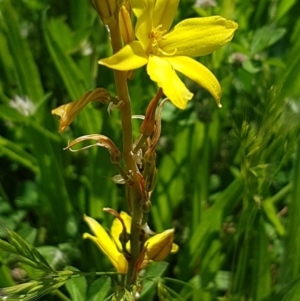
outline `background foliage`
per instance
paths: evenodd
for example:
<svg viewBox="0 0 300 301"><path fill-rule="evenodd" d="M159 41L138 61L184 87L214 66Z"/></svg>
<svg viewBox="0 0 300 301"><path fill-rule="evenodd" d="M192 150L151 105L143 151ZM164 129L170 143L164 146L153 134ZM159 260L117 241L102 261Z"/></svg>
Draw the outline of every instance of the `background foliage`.
<svg viewBox="0 0 300 301"><path fill-rule="evenodd" d="M300 142L299 138L300 96L300 22L299 17L300 3L295 0L253 1L231 0L217 1L216 6L209 6L215 1L195 1L181 0L177 21L190 17L218 14L238 22L239 28L232 43L200 61L210 68L221 82L223 108L219 110L210 96L191 82L186 82L195 95L185 111L180 111L168 103L163 110L163 131L158 154L159 175L156 189L152 198L151 227L157 231L175 226L180 252L169 257L170 263L158 285L160 300L168 300L170 294L174 300L213 300L298 301L300 290ZM69 140L85 134L101 133L111 137L121 148L119 114L113 111L110 117L105 106L90 104L78 117L69 130L62 134L57 134L58 120L50 114L51 109L82 96L88 90L100 86L114 92L112 71L97 65L97 60L110 54L107 31L101 24L88 1L24 0L1 0L0 6L0 221L38 248L54 269L61 270L70 265L87 272L113 270L106 259L90 242L82 241L82 233L87 230L82 220L83 213L93 216L109 227L112 218L103 214L102 208L107 206L121 210L125 208L122 186L118 187L110 179L116 172L110 165L106 151L96 148L77 153L62 151ZM101 300L110 294L110 279L90 277L71 280L59 291L40 300ZM19 264L4 251L0 251L0 287L10 286L35 276L33 271ZM149 80L144 70L138 70L130 85L134 115L143 113L156 88ZM153 280L144 284L144 301L152 298L158 274L165 270L166 265L162 263L147 273ZM133 121L138 135L139 122Z"/></svg>

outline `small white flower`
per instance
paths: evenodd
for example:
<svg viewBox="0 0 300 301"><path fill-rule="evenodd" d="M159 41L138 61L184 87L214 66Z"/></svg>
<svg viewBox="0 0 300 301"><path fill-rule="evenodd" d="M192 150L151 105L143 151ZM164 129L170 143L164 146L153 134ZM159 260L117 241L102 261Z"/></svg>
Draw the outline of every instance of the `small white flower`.
<svg viewBox="0 0 300 301"><path fill-rule="evenodd" d="M16 110L24 116L29 116L34 114L36 109L36 105L26 96L25 98L21 98L20 96L16 95L14 98L9 101L9 106L14 109Z"/></svg>
<svg viewBox="0 0 300 301"><path fill-rule="evenodd" d="M203 8L210 7L215 7L217 4L215 0L196 0L195 5L197 7L205 7Z"/></svg>

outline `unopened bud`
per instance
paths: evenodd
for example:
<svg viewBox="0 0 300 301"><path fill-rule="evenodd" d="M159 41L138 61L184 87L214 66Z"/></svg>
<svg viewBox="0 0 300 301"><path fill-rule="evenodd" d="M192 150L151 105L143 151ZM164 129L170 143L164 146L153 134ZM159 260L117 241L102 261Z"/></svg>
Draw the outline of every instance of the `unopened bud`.
<svg viewBox="0 0 300 301"><path fill-rule="evenodd" d="M116 21L114 15L117 9L118 9L117 0L91 0L91 2L94 8L97 12L100 18L104 25L110 25L110 26L116 23Z"/></svg>
<svg viewBox="0 0 300 301"><path fill-rule="evenodd" d="M175 244L173 244L174 234L174 229L168 229L161 233L157 234L153 236L147 240L144 246L145 249L146 247L146 255L148 260L159 261L163 261L170 253L174 253L178 251L178 246Z"/></svg>
<svg viewBox="0 0 300 301"><path fill-rule="evenodd" d="M128 1L124 1L124 3L119 12L119 22L120 32L125 46L126 45L130 43L133 42L135 37L134 30L131 18L131 9L130 2ZM127 72L127 79L131 81L134 77L134 70L130 70L128 71Z"/></svg>
<svg viewBox="0 0 300 301"><path fill-rule="evenodd" d="M143 135L148 136L152 135L153 131L154 133L155 125L155 116L157 105L163 93L161 87L154 97L150 102L148 106L146 111L145 118L140 128L140 131Z"/></svg>
<svg viewBox="0 0 300 301"><path fill-rule="evenodd" d="M148 176L147 174L146 188L148 192L152 192L154 189L156 184L157 176L157 170L155 166L153 166L155 167L150 170L149 171Z"/></svg>
<svg viewBox="0 0 300 301"><path fill-rule="evenodd" d="M125 46L133 41L134 41L134 31L130 14L124 5L120 8L119 15L120 29L121 35L123 39L124 43Z"/></svg>
<svg viewBox="0 0 300 301"><path fill-rule="evenodd" d="M143 213L147 213L150 212L151 206L151 201L149 200L145 200L141 201L139 205L140 209Z"/></svg>

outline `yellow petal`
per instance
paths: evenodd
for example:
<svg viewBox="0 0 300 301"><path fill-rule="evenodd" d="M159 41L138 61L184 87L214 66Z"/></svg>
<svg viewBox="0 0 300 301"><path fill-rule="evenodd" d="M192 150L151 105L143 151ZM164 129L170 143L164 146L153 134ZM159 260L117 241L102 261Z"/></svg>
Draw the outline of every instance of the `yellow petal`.
<svg viewBox="0 0 300 301"><path fill-rule="evenodd" d="M147 71L150 77L153 81L157 82L158 86L162 88L164 93L170 100L174 105L183 110L186 107L187 103L193 96L193 95L186 87L177 75L174 70L171 64L166 60L157 56L150 56L149 61L147 67Z"/></svg>
<svg viewBox="0 0 300 301"><path fill-rule="evenodd" d="M203 65L195 60L191 58L183 56L178 57L165 57L165 61L166 60L171 63L175 70L179 71L197 83L205 89L214 97L216 101L218 106L221 107L220 101L221 93L221 89L220 85L218 81L211 71Z"/></svg>
<svg viewBox="0 0 300 301"><path fill-rule="evenodd" d="M169 30L171 26L178 8L179 0L167 0L169 1L163 0L157 0L155 4L153 16L153 27L158 27L156 26L162 25L161 29L164 30Z"/></svg>
<svg viewBox="0 0 300 301"><path fill-rule="evenodd" d="M170 229L155 235L146 241L145 246L147 259L149 259L155 261L161 261L165 259L170 253L173 249L174 229Z"/></svg>
<svg viewBox="0 0 300 301"><path fill-rule="evenodd" d="M94 219L88 216L84 215L84 219L93 233L95 234L96 238L99 242L99 246L104 253L108 256L111 256L109 255L110 253L113 257L117 257L118 253L119 253L114 243L103 227Z"/></svg>
<svg viewBox="0 0 300 301"><path fill-rule="evenodd" d="M193 57L206 55L226 44L230 42L233 37L235 31L238 27L237 23L219 16L211 16L213 17L193 18L184 20L176 25L173 30L166 34L161 42L160 46L163 51L167 53L173 53L176 49L176 56L181 56L183 55Z"/></svg>
<svg viewBox="0 0 300 301"><path fill-rule="evenodd" d="M147 12L149 13L149 8L154 5L154 1L152 0L131 0L131 6L134 13L137 18L141 18L139 17Z"/></svg>
<svg viewBox="0 0 300 301"><path fill-rule="evenodd" d="M136 36L139 41L140 41L144 48L146 50L150 41L149 36L150 33L152 28L152 23L154 6L155 2L152 0L132 0L131 2L133 11L137 19L135 31Z"/></svg>
<svg viewBox="0 0 300 301"><path fill-rule="evenodd" d="M123 230L122 223L118 220L120 219L115 218L113 221L111 228L111 234L113 238L117 244L120 250L122 248L121 241L120 243L119 237ZM131 218L126 212L122 211L120 214L120 215L124 222L126 229L127 233L131 234L130 233L131 229ZM130 241L128 241L126 245L127 250L129 251L130 249Z"/></svg>
<svg viewBox="0 0 300 301"><path fill-rule="evenodd" d="M132 219L131 216L126 213L127 212L121 211L120 216L121 214L121 217L123 220L125 224L127 232L128 233L130 234L131 232L131 223Z"/></svg>
<svg viewBox="0 0 300 301"><path fill-rule="evenodd" d="M174 253L178 252L179 248L179 246L177 244L173 243L172 246L171 252L170 253L174 254Z"/></svg>
<svg viewBox="0 0 300 301"><path fill-rule="evenodd" d="M100 64L109 67L109 68L123 71L127 71L131 70L136 69L146 64L147 64L148 59L146 54L141 43L137 41L135 41L129 44L128 44L124 47L118 52L111 56L107 58L102 59L97 62Z"/></svg>
<svg viewBox="0 0 300 301"><path fill-rule="evenodd" d="M109 236L105 230L97 221L90 217L84 215L84 219L93 233L97 236L96 237L91 235L87 233L84 233L83 238L92 240L109 259L119 273L126 273L128 264L126 259L123 254L119 252L115 244Z"/></svg>

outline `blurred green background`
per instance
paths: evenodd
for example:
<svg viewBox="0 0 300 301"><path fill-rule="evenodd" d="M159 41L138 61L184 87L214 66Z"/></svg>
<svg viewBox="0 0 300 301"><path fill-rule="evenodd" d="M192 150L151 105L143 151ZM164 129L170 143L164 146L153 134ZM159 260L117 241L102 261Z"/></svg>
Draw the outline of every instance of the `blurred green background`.
<svg viewBox="0 0 300 301"><path fill-rule="evenodd" d="M164 280L159 280L159 299L153 296L158 279L153 278L151 287L141 300L164 300L163 295L171 295L174 300L299 301L300 291L300 98L300 2L295 0L217 0L197 1L181 0L176 20L200 16L220 15L238 22L239 28L232 42L214 53L199 60L213 71L222 86L222 109L218 109L211 96L184 77L185 83L195 95L185 111L181 111L169 104L164 107L162 135L158 150L158 182L152 197L152 209L149 222L152 229L159 231L175 226L180 252L168 258L169 266L161 265L161 271L166 268ZM123 186L116 185L111 179L116 173L105 150L97 148L75 153L62 150L70 140L86 134L100 133L110 137L121 149L121 130L118 112L107 113L107 106L92 103L85 108L66 132L58 134L58 119L51 115L51 110L62 104L78 99L87 91L101 86L114 93L113 75L111 71L97 65L97 60L110 54L109 35L88 1L26 0L1 0L0 5L0 220L35 246L57 271L71 265L83 271L102 271L113 270L106 258L88 241L82 241L82 233L88 230L82 219L84 213L97 219L108 228L112 219L102 208L126 209ZM130 83L133 114L143 114L156 89L149 79L144 69L136 70L135 77ZM24 269L6 253L0 250L0 287L10 286L24 281ZM79 298L70 288L62 288L60 293L42 297L41 300L94 300L91 293L95 278L81 279ZM109 295L109 280L100 284L103 298ZM138 137L140 121L134 120L134 136Z"/></svg>

